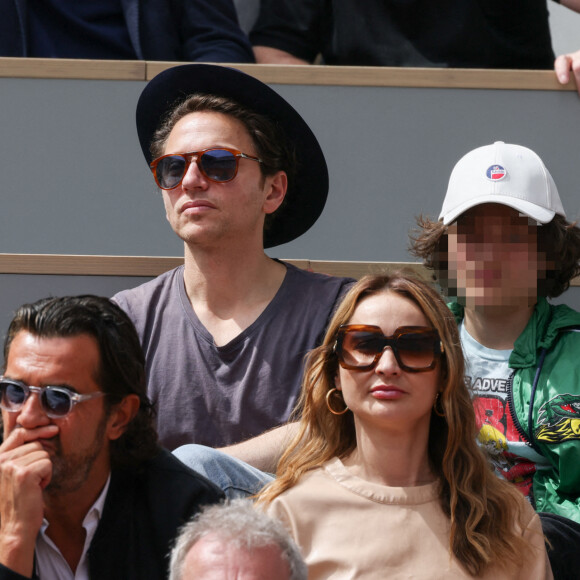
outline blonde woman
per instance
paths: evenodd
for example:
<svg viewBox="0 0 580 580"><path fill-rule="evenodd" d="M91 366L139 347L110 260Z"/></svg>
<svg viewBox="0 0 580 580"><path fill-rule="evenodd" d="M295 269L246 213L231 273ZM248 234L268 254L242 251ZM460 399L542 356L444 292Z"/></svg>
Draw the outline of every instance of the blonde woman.
<svg viewBox="0 0 580 580"><path fill-rule="evenodd" d="M425 283L403 274L365 277L352 288L332 319L323 344L310 354L299 405L301 416L299 433L278 464L277 479L262 492L258 501L286 524L304 553L311 579L458 578L519 578L526 580L552 578L538 516L515 487L495 477L476 444L474 412L464 380L463 360L455 319L437 293Z"/></svg>

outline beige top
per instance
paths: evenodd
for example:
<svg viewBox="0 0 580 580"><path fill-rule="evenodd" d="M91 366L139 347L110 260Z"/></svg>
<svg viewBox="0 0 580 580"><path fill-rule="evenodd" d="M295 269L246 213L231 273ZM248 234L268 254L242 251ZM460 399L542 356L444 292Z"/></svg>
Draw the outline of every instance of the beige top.
<svg viewBox="0 0 580 580"><path fill-rule="evenodd" d="M449 521L439 505L436 483L408 488L389 487L368 482L350 474L340 460L336 458L304 476L296 486L277 497L268 508L268 512L284 522L301 549L309 568L309 580L329 579L338 580L363 579L367 580L402 579L443 579L472 578L449 553ZM527 526L522 533L534 547L532 556L521 562L517 573L510 576L495 567L490 568L482 578L489 580L508 578L528 580L553 578L546 551L539 518L522 495L522 502L526 507Z"/></svg>

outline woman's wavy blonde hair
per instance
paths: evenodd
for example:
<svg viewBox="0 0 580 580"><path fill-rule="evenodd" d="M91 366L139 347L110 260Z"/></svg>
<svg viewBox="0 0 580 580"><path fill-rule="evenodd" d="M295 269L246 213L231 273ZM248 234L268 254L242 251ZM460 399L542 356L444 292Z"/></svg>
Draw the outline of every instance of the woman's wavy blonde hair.
<svg viewBox="0 0 580 580"><path fill-rule="evenodd" d="M453 316L437 292L426 283L404 272L365 277L352 287L332 318L322 345L312 351L307 360L301 395L295 413L301 417L299 431L279 462L276 479L259 494L258 503L268 504L276 497L296 484L303 475L335 457L345 458L356 448L356 438L352 411L340 416L330 413L326 403L326 395L335 385L335 377L338 371L338 361L333 349L339 325L349 322L357 306L364 298L383 292L395 293L408 299L417 305L439 334L445 351L439 362L441 395L437 404L444 417L431 413L428 452L431 469L440 481L440 501L443 511L450 519L450 550L460 563L474 576L480 575L491 563L498 563L505 568L516 566L527 550L527 544L520 536L523 525L520 510L524 502L520 492L512 485L496 477L476 442L476 426L473 406L464 377L464 363L457 326Z"/></svg>

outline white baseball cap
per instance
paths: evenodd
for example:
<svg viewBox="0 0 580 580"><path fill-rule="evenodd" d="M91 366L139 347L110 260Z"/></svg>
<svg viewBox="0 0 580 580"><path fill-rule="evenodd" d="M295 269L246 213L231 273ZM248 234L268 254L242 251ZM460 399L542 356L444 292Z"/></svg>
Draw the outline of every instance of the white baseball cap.
<svg viewBox="0 0 580 580"><path fill-rule="evenodd" d="M439 219L447 225L452 222L460 215L472 207L487 203L495 203L509 206L542 224L550 222L556 213L566 217L556 186L549 172L538 155L530 149L517 145L498 141L493 144L474 149L461 158L453 169Z"/></svg>

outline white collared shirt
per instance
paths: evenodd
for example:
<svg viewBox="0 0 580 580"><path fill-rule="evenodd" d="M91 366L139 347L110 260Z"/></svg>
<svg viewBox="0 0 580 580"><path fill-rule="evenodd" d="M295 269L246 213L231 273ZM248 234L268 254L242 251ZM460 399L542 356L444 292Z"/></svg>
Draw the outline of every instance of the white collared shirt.
<svg viewBox="0 0 580 580"><path fill-rule="evenodd" d="M45 534L50 522L44 519L36 541L36 572L41 580L89 580L89 572L87 552L97 529L101 516L110 482L110 474L101 493L84 518L82 525L86 532L85 542L80 560L74 574L60 551L51 539Z"/></svg>

